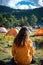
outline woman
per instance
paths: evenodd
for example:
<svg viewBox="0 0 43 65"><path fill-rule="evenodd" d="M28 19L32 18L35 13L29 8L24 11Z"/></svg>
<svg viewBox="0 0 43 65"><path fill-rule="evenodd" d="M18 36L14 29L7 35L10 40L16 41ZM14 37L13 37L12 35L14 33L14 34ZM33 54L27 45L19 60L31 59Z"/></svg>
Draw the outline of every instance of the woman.
<svg viewBox="0 0 43 65"><path fill-rule="evenodd" d="M12 53L14 60L17 65L26 65L30 64L32 60L32 56L34 55L35 51L33 46L32 43L31 39L29 37L29 32L27 28L27 27L24 26L24 28L23 26L14 40L14 42L12 46Z"/></svg>

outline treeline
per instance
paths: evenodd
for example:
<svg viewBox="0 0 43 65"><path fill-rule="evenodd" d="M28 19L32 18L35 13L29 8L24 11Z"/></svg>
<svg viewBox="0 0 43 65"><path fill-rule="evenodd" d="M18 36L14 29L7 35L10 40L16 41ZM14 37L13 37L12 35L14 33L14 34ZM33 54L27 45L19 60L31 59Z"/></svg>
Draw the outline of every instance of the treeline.
<svg viewBox="0 0 43 65"><path fill-rule="evenodd" d="M11 16L7 18L1 13L0 14L0 26L5 26L3 27L9 28L17 26L25 26L23 25L27 26L32 25L30 26L35 26L38 20L38 19L33 13L30 17L24 16L26 17L22 17L19 19L15 18L13 15L9 15ZM43 21L43 18L42 19Z"/></svg>
<svg viewBox="0 0 43 65"><path fill-rule="evenodd" d="M0 14L0 26L5 26L3 27L9 28L17 26L25 26L23 25L27 26L32 25L30 26L35 26L38 20L38 19L33 13L30 17L24 16L26 17L22 17L19 19L16 18L12 15L10 15L10 18L3 17L5 16L1 13ZM43 22L43 16L40 21Z"/></svg>

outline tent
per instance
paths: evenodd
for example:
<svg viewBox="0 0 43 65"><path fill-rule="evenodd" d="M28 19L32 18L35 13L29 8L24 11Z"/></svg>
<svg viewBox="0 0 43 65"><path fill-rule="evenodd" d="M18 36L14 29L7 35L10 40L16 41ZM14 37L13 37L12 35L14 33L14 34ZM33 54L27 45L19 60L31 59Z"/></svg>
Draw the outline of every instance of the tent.
<svg viewBox="0 0 43 65"><path fill-rule="evenodd" d="M34 34L34 35L39 36L43 36L43 28L40 28L36 30Z"/></svg>
<svg viewBox="0 0 43 65"><path fill-rule="evenodd" d="M12 28L5 34L11 36L16 36L18 34L18 30L16 28Z"/></svg>
<svg viewBox="0 0 43 65"><path fill-rule="evenodd" d="M6 33L7 31L5 27L0 27L0 33Z"/></svg>

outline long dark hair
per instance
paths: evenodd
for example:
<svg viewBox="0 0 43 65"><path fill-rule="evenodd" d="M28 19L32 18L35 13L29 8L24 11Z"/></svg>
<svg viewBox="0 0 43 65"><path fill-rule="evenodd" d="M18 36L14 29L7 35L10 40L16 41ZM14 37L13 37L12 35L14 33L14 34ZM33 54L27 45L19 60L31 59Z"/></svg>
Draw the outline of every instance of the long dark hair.
<svg viewBox="0 0 43 65"><path fill-rule="evenodd" d="M14 40L14 43L18 46L22 45L21 44L22 41L23 43L23 47L25 44L25 42L28 35L28 30L26 26L24 26L24 28L23 26Z"/></svg>

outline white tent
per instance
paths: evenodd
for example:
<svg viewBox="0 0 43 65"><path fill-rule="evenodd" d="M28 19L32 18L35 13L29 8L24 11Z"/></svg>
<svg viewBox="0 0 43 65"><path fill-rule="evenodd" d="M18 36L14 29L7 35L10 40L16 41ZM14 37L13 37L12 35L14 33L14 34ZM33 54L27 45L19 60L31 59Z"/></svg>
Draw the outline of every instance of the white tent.
<svg viewBox="0 0 43 65"><path fill-rule="evenodd" d="M0 33L6 33L7 31L5 27L0 27Z"/></svg>

